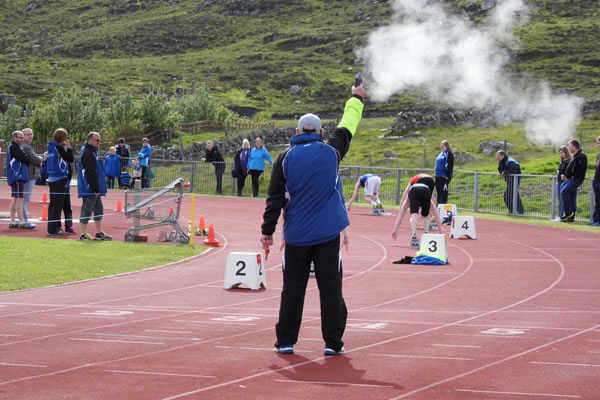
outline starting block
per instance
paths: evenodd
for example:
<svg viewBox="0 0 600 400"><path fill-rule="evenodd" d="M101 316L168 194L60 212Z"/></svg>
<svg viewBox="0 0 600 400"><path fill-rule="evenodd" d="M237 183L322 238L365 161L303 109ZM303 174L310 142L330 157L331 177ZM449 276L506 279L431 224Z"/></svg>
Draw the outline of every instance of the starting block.
<svg viewBox="0 0 600 400"><path fill-rule="evenodd" d="M244 284L253 290L258 290L261 286L266 289L266 277L262 255L258 252L233 252L228 254L224 280L224 289L237 288L240 284Z"/></svg>
<svg viewBox="0 0 600 400"><path fill-rule="evenodd" d="M452 204L438 204L437 209L439 215L442 222L443 224L445 219L450 219L450 221L453 216L459 215L457 213L457 209L456 205Z"/></svg>
<svg viewBox="0 0 600 400"><path fill-rule="evenodd" d="M476 234L474 218L473 216L454 216L452 220L450 236L455 239L458 239L464 236L472 239L476 239Z"/></svg>
<svg viewBox="0 0 600 400"><path fill-rule="evenodd" d="M439 229L436 222L434 221L430 221L429 229L432 231L439 231Z"/></svg>
<svg viewBox="0 0 600 400"><path fill-rule="evenodd" d="M410 243L409 247L412 249L419 249L420 247L420 243L418 238L416 237L411 237Z"/></svg>
<svg viewBox="0 0 600 400"><path fill-rule="evenodd" d="M418 254L421 255L425 255L433 257L440 259L444 261L448 261L447 246L447 236L444 234L428 234L430 233L421 235L421 241L420 248Z"/></svg>

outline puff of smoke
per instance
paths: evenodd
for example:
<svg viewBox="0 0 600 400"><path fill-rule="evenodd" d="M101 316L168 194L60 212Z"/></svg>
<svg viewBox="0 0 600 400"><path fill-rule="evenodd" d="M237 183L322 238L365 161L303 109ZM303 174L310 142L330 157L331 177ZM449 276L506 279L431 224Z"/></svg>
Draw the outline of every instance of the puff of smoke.
<svg viewBox="0 0 600 400"><path fill-rule="evenodd" d="M428 0L394 0L392 4L394 13L393 23L370 32L366 45L357 51L358 58L362 60L368 70L369 94L376 101L384 101L392 95L406 91L424 91L431 100L443 102L455 107L493 110L498 124L523 120L529 138L539 143L562 144L571 136L580 117L581 99L570 95L553 93L549 85L535 77L510 73L507 68L511 59L509 51L517 42L511 32L518 26L527 22L529 9L523 0L505 0L500 2L488 16L485 24L475 25L465 16L452 14L441 2Z"/></svg>

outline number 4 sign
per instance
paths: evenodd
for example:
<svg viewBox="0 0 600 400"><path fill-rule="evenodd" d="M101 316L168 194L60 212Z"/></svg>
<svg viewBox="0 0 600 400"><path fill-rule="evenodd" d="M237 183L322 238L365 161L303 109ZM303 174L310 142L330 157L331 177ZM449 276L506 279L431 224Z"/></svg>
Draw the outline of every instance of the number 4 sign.
<svg viewBox="0 0 600 400"><path fill-rule="evenodd" d="M472 239L476 239L475 222L473 216L454 216L452 221L451 228L451 232L450 236L455 239L458 239L462 237L466 237Z"/></svg>

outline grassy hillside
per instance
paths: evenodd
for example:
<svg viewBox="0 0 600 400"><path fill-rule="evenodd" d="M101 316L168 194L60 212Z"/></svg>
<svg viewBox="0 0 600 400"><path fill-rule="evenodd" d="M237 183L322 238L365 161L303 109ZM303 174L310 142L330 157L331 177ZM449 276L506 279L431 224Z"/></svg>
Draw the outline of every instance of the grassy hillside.
<svg viewBox="0 0 600 400"><path fill-rule="evenodd" d="M356 63L353 51L377 25L388 23L391 16L391 5L386 1L345 0L286 2L271 0L144 0L11 0L0 5L0 91L17 96L20 105L28 99L48 99L59 86L78 85L95 89L107 96L121 90L131 90L139 94L151 83L162 83L172 92L178 84L185 87L206 82L215 95L230 105L250 107L281 114L294 114L305 110L324 111L339 108L354 74L362 67ZM599 98L600 64L600 39L598 0L530 0L536 8L529 24L516 32L522 41L522 50L515 57L516 70L530 71L552 82L555 87L590 98ZM407 95L384 104L371 105L371 109L396 109L410 106L415 99ZM456 0L447 2L460 9L469 2ZM291 85L303 86L299 94L291 94ZM472 13L473 20L481 19L481 14Z"/></svg>

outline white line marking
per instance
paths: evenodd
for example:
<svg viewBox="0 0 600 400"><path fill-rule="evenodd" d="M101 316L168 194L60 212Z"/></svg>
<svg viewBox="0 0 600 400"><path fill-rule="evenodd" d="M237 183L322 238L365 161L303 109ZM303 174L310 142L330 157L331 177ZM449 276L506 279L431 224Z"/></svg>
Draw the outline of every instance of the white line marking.
<svg viewBox="0 0 600 400"><path fill-rule="evenodd" d="M395 333L395 331L382 330L378 329L366 328L346 328L345 331L353 331L379 333ZM315 327L305 326L307 327L303 327L303 329L310 329L319 330L319 331L323 328L319 327Z"/></svg>
<svg viewBox="0 0 600 400"><path fill-rule="evenodd" d="M386 270L384 271L370 271L370 273L399 274L426 274L435 275L439 274L446 275L457 275L461 274L456 272L434 271L427 272L421 271L392 271ZM346 273L345 269L343 273Z"/></svg>
<svg viewBox="0 0 600 400"><path fill-rule="evenodd" d="M174 320L175 322L194 323L216 323L220 324L237 325L257 325L254 323L244 323L232 321L212 321L192 320Z"/></svg>
<svg viewBox="0 0 600 400"><path fill-rule="evenodd" d="M554 289L554 291L564 291L581 292L600 292L600 290L598 289Z"/></svg>
<svg viewBox="0 0 600 400"><path fill-rule="evenodd" d="M278 379L274 382L291 383L312 384L325 385L348 386L370 387L393 388L395 387L391 385L385 385L365 384L361 384L341 382L333 382L311 381L287 380Z"/></svg>
<svg viewBox="0 0 600 400"><path fill-rule="evenodd" d="M186 334L190 334L193 332L189 331L178 331L160 330L146 330L147 332L151 332L168 333Z"/></svg>
<svg viewBox="0 0 600 400"><path fill-rule="evenodd" d="M168 376L183 377L206 378L216 378L215 376L193 375L182 374L168 373L153 372L141 371L133 371L111 370L103 370L106 372L118 373L127 374L138 374L153 375Z"/></svg>
<svg viewBox="0 0 600 400"><path fill-rule="evenodd" d="M43 368L47 368L47 366L39 365L20 364L10 363L4 363L0 362L0 365L3 366L9 366L24 367Z"/></svg>
<svg viewBox="0 0 600 400"><path fill-rule="evenodd" d="M533 339L536 337L516 336L499 335L485 334L443 334L446 336L460 336L479 337L483 337L494 338L494 340L498 338L517 339Z"/></svg>
<svg viewBox="0 0 600 400"><path fill-rule="evenodd" d="M118 334L102 333L81 333L85 335L106 336L111 337L136 338L134 339L149 339L172 340L182 340L197 341L201 341L201 338L191 337L188 338L174 337L154 336L136 335Z"/></svg>
<svg viewBox="0 0 600 400"><path fill-rule="evenodd" d="M273 348L259 348L253 347L233 346L226 346L218 345L214 348L231 349L254 350L259 351L264 351L271 352L275 353ZM314 353L314 351L293 349L295 353Z"/></svg>
<svg viewBox="0 0 600 400"><path fill-rule="evenodd" d="M19 337L23 335L13 334L0 334L0 336L7 337Z"/></svg>
<svg viewBox="0 0 600 400"><path fill-rule="evenodd" d="M407 355L385 354L369 354L370 356L387 357L409 358L426 359L446 360L467 361L474 361L474 359L470 358L463 358L445 357L429 356Z"/></svg>
<svg viewBox="0 0 600 400"><path fill-rule="evenodd" d="M64 317L85 318L90 318L109 319L113 320L115 319L119 319L123 320L128 318L124 317L112 317L96 315L79 315L59 314L46 314L52 316Z"/></svg>
<svg viewBox="0 0 600 400"><path fill-rule="evenodd" d="M516 259L496 258L475 258L476 261L500 261L521 262L555 262L555 260L549 259Z"/></svg>
<svg viewBox="0 0 600 400"><path fill-rule="evenodd" d="M600 367L600 365L592 364L584 364L570 363L566 363L546 362L537 362L533 361L532 364L552 365L567 366L572 366L591 367Z"/></svg>
<svg viewBox="0 0 600 400"><path fill-rule="evenodd" d="M136 341L125 341L113 340L95 339L75 338L69 338L72 340L84 341L103 342L118 343L139 344L163 345L165 344L163 343L154 342Z"/></svg>
<svg viewBox="0 0 600 400"><path fill-rule="evenodd" d="M512 395L529 396L557 397L564 398L581 398L581 396L573 395L548 394L538 393L511 392L497 391L472 390L466 389L456 389L456 391L463 392L477 393L496 394Z"/></svg>
<svg viewBox="0 0 600 400"><path fill-rule="evenodd" d="M441 347L451 347L470 348L482 348L482 346L470 345L462 345L444 344L432 344L432 346Z"/></svg>
<svg viewBox="0 0 600 400"><path fill-rule="evenodd" d="M41 326L54 327L58 325L52 324L46 324L28 323L12 323L15 325L36 326Z"/></svg>

